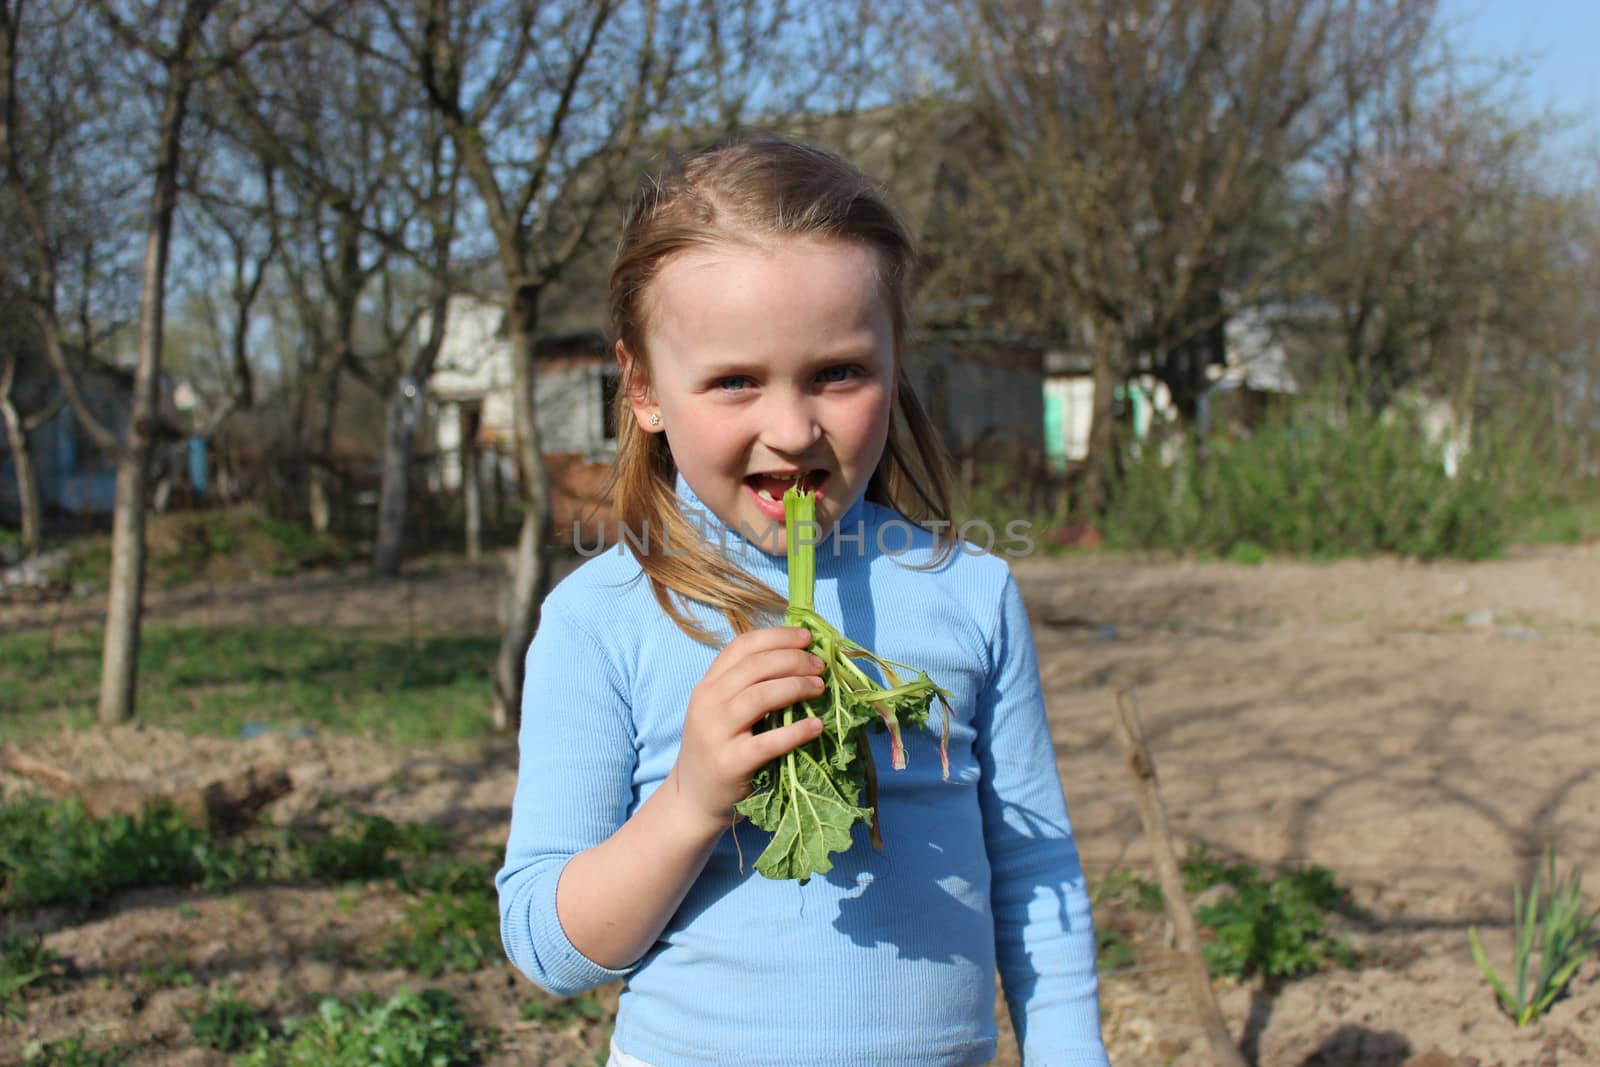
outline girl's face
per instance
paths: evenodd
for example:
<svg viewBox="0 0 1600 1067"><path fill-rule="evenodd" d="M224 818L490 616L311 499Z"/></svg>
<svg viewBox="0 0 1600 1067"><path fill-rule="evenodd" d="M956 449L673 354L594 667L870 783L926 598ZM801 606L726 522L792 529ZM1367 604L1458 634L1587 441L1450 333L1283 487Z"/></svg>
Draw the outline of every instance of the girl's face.
<svg viewBox="0 0 1600 1067"><path fill-rule="evenodd" d="M666 434L677 469L700 500L728 525L773 553L785 552L782 496L797 475L817 490L817 520L823 535L865 490L885 448L895 388L892 321L877 279L877 251L853 242L805 238L760 245L744 242L691 251L668 261L644 294L650 384L629 397L640 428ZM618 358L630 358L619 343Z"/></svg>

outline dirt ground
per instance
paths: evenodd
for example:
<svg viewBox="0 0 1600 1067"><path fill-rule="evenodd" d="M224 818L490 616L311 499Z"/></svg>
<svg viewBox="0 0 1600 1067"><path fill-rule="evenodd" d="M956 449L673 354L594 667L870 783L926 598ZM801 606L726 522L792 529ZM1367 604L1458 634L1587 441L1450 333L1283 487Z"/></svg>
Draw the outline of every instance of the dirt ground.
<svg viewBox="0 0 1600 1067"><path fill-rule="evenodd" d="M1566 864L1600 868L1600 544L1518 552L1506 560L1473 565L1379 561L1248 566L1143 561L1109 554L1013 562L1033 617L1061 770L1091 882L1120 869L1150 869L1131 782L1111 728L1116 691L1129 690L1140 706L1180 848L1193 843L1265 866L1313 862L1331 867L1371 917L1342 927L1364 953L1359 965L1283 985L1223 984L1220 1001L1235 1035L1262 1067L1396 1067L1431 1049L1489 1067L1600 1064L1600 964L1589 962L1543 1023L1519 1032L1497 1010L1471 959L1466 930L1479 925L1492 960L1508 967L1510 888L1528 877L1548 842ZM54 931L46 941L84 976L129 979L170 959L186 960L202 985L230 979L242 995L264 998L398 988L404 973L342 967L317 946L359 942L400 909L399 900L369 893L357 911L335 907L339 893L270 888L229 895L146 893L127 895L108 914ZM516 766L509 746L458 753L385 754L358 740L331 738L190 739L134 726L107 735L47 738L30 747L88 776L182 779L221 766L286 763L297 785L272 816L286 819L331 795L397 818L437 820L488 846L500 844ZM341 575L151 592L153 617L194 622L390 623L432 628L492 627L503 570L490 564L430 566L395 582ZM1209 1063L1158 921L1135 933L1136 965L1102 977L1105 1032L1117 1067ZM196 992L131 981L77 982L73 991L35 1002L23 1037L91 1030L110 1040L149 1040L153 1063L223 1063L182 1047L181 1010ZM493 1063L588 1063L601 1034L587 1023L553 1031L516 1020L523 984L506 969L439 981L464 996L476 1017L514 1035ZM47 625L97 624L98 604L85 600L0 607L0 635Z"/></svg>

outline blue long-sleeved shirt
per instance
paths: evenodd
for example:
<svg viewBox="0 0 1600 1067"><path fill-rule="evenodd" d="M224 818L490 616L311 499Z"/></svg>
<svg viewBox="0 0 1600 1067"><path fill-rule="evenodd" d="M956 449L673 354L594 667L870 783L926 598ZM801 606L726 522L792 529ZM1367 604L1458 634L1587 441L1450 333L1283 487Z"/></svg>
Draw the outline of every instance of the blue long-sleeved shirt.
<svg viewBox="0 0 1600 1067"><path fill-rule="evenodd" d="M676 759L689 696L718 652L689 638L661 611L632 553L612 550L589 560L549 594L527 660L518 781L504 866L497 876L504 943L513 963L545 990L562 997L625 976L614 1037L617 1048L656 1067L706 1063L800 1067L870 1064L924 1067L981 1063L995 1055L994 978L997 967L1028 1067L1103 1066L1090 910L1047 725L1032 637L1022 600L1004 560L967 546L933 570L910 569L933 558L933 537L862 497L817 548L815 608L847 635L884 658L920 667L953 695L949 781L941 777L938 704L927 731L906 731L907 769L892 770L885 734L871 733L884 849L874 852L858 825L856 845L806 884L765 880L752 866L770 837L747 822L723 836L683 903L652 948L630 968L611 970L585 958L564 934L556 913L556 883L570 857L607 839L666 778ZM749 572L786 595L786 562L739 537L704 508L680 476L677 491L708 537ZM727 640L733 635L719 614L693 604L694 617Z"/></svg>

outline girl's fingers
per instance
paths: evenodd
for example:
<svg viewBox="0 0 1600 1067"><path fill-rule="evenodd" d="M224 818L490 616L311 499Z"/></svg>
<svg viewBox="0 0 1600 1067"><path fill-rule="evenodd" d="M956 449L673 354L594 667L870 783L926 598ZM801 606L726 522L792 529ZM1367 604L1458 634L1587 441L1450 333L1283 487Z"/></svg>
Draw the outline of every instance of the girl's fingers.
<svg viewBox="0 0 1600 1067"><path fill-rule="evenodd" d="M702 680L701 686L719 686L725 676L738 669L752 657L764 652L779 650L803 649L810 643L811 635L804 627L783 626L758 629L737 636L715 657Z"/></svg>
<svg viewBox="0 0 1600 1067"><path fill-rule="evenodd" d="M803 676L785 676L759 682L747 687L729 707L731 719L726 725L735 734L747 732L766 714L815 697L823 692L824 686L819 676L807 674Z"/></svg>
<svg viewBox="0 0 1600 1067"><path fill-rule="evenodd" d="M736 702L742 693L763 682L791 677L807 676L811 677L820 676L823 669L822 659L803 649L778 649L758 653L747 658L731 669L709 690L709 694L726 704Z"/></svg>
<svg viewBox="0 0 1600 1067"><path fill-rule="evenodd" d="M748 754L751 774L772 760L784 755L817 737L822 732L823 724L821 719L808 717L791 724L751 736L744 746L744 751Z"/></svg>

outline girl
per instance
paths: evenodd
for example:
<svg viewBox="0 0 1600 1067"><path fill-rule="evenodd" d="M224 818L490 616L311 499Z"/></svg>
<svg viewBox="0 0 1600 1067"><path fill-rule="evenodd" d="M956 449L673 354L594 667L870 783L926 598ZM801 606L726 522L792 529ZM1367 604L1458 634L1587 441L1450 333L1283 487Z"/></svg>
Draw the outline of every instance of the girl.
<svg viewBox="0 0 1600 1067"><path fill-rule="evenodd" d="M951 536L947 478L936 434L901 373L912 251L904 229L865 175L829 153L768 138L728 142L691 156L641 189L611 272L610 317L623 376L614 500L628 548L592 558L549 594L528 655L518 778L505 865L497 876L504 942L511 960L545 990L563 997L623 977L612 1064L966 1065L993 1057L996 967L1028 1065L1103 1065L1089 903L1053 756L1028 618L1006 564ZM885 658L918 666L953 694L949 781L943 780L935 731L905 737L909 767L892 771L884 735L873 734L883 852L861 840L809 883L768 881L751 868L768 836L733 817L758 767L816 736L820 719L753 733L764 714L818 694L823 686L803 629L775 626L787 594L782 494L798 478L818 493L815 608L848 635Z"/></svg>

